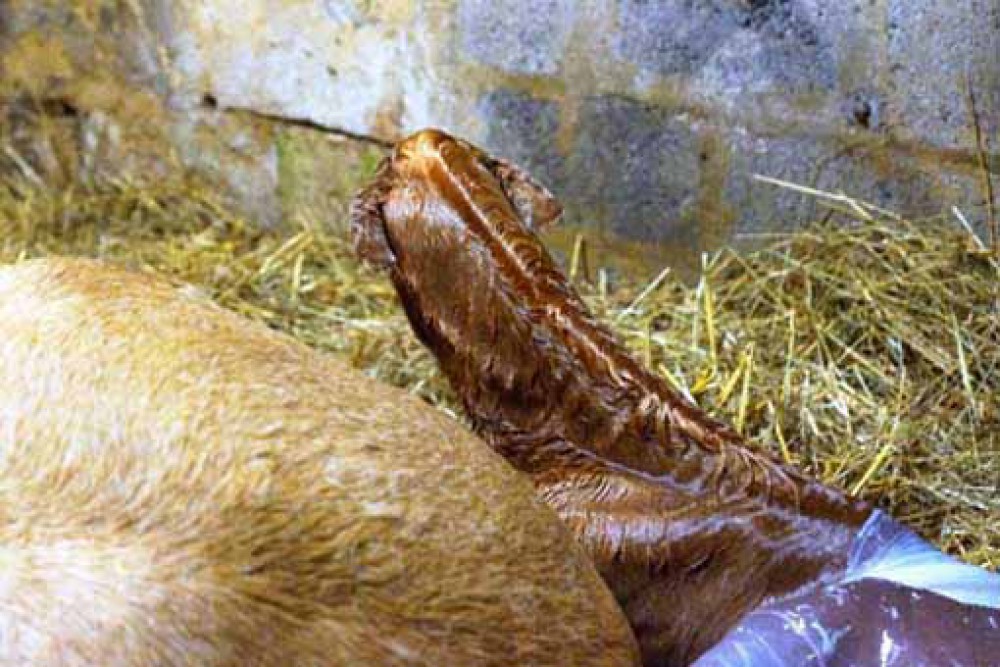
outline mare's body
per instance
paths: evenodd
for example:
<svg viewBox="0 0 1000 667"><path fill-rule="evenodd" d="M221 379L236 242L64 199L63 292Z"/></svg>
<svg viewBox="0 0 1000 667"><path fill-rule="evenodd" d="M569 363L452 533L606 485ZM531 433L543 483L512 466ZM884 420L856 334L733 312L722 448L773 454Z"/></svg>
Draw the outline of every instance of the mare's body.
<svg viewBox="0 0 1000 667"><path fill-rule="evenodd" d="M523 665L618 667L639 661L631 631L596 571L554 514L537 499L530 485L473 435L406 393L372 381L339 361L155 278L83 260L49 259L0 268L0 667L277 667Z"/></svg>

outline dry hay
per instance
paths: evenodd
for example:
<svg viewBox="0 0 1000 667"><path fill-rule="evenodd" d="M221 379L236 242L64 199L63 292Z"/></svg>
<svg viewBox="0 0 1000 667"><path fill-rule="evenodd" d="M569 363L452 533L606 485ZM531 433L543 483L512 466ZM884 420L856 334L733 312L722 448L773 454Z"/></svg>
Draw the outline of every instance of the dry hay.
<svg viewBox="0 0 1000 667"><path fill-rule="evenodd" d="M665 272L650 284L610 283L604 271L593 284L580 282L581 291L599 316L612 324L638 355L706 409L733 422L753 440L824 479L871 498L948 550L973 563L1000 567L1000 322L997 314L1000 267L953 218L910 222L845 197L825 196L835 215L826 222L778 239L762 250L744 255L728 250L705 258L701 280L692 288ZM111 182L98 186L51 189L15 160L0 166L0 261L55 253L96 256L156 271L202 287L223 305L289 333L315 347L341 354L373 376L407 388L456 415L452 397L430 358L413 337L385 277L359 268L345 239L316 218L291 221L281 230L261 231L223 205L217 195L186 175L151 183Z"/></svg>

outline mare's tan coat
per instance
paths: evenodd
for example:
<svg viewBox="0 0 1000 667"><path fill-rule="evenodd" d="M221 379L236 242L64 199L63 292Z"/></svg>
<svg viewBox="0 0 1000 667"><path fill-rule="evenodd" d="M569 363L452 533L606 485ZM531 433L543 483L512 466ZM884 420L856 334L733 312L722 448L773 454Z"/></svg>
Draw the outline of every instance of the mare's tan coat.
<svg viewBox="0 0 1000 667"><path fill-rule="evenodd" d="M396 665L628 665L636 662L634 640L614 600L555 515L535 498L530 484L464 429L403 392L380 385L326 356L151 277L79 260L47 260L0 268L0 664L5 667L164 666L239 667Z"/></svg>

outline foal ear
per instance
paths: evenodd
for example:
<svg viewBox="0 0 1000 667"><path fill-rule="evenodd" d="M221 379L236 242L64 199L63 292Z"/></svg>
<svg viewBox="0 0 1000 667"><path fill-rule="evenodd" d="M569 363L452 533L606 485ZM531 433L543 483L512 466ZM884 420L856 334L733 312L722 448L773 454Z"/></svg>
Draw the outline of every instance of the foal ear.
<svg viewBox="0 0 1000 667"><path fill-rule="evenodd" d="M379 269L389 268L395 262L395 256L390 246L386 232L383 208L391 186L389 182L389 164L391 158L387 157L380 163L372 183L358 192L353 198L350 208L350 217L351 233L356 256L367 264Z"/></svg>
<svg viewBox="0 0 1000 667"><path fill-rule="evenodd" d="M512 163L501 159L491 158L490 168L500 181L506 195L516 211L530 229L534 231L541 231L557 222L563 211L562 205L550 191L529 175L527 171Z"/></svg>

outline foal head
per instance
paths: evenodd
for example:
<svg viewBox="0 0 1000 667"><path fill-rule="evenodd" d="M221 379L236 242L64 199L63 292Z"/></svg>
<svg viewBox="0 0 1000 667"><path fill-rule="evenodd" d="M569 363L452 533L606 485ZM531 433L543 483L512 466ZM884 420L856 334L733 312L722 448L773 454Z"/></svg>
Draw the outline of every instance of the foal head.
<svg viewBox="0 0 1000 667"><path fill-rule="evenodd" d="M660 448L642 440L647 416L629 408L650 393L645 384L656 383L591 315L535 233L558 220L562 207L548 191L519 168L436 130L423 130L402 141L382 163L372 184L357 195L351 210L356 253L369 263L388 270L415 332L436 357L478 431L522 469L534 470L541 466L539 441L558 436L612 461L654 474L663 473L671 464ZM533 443L515 448L511 443L525 434Z"/></svg>
<svg viewBox="0 0 1000 667"><path fill-rule="evenodd" d="M441 236L439 245L447 252L451 249L446 243L460 238L477 239L482 246L474 249L487 252L495 250L493 243L513 245L521 238L531 241L530 232L542 229L556 221L562 213L562 207L548 190L515 165L492 157L470 144L433 128L417 132L400 142L382 162L371 185L359 193L352 206L352 230L358 255L370 263L384 268L398 264L399 239L405 237L409 244L424 236Z"/></svg>

